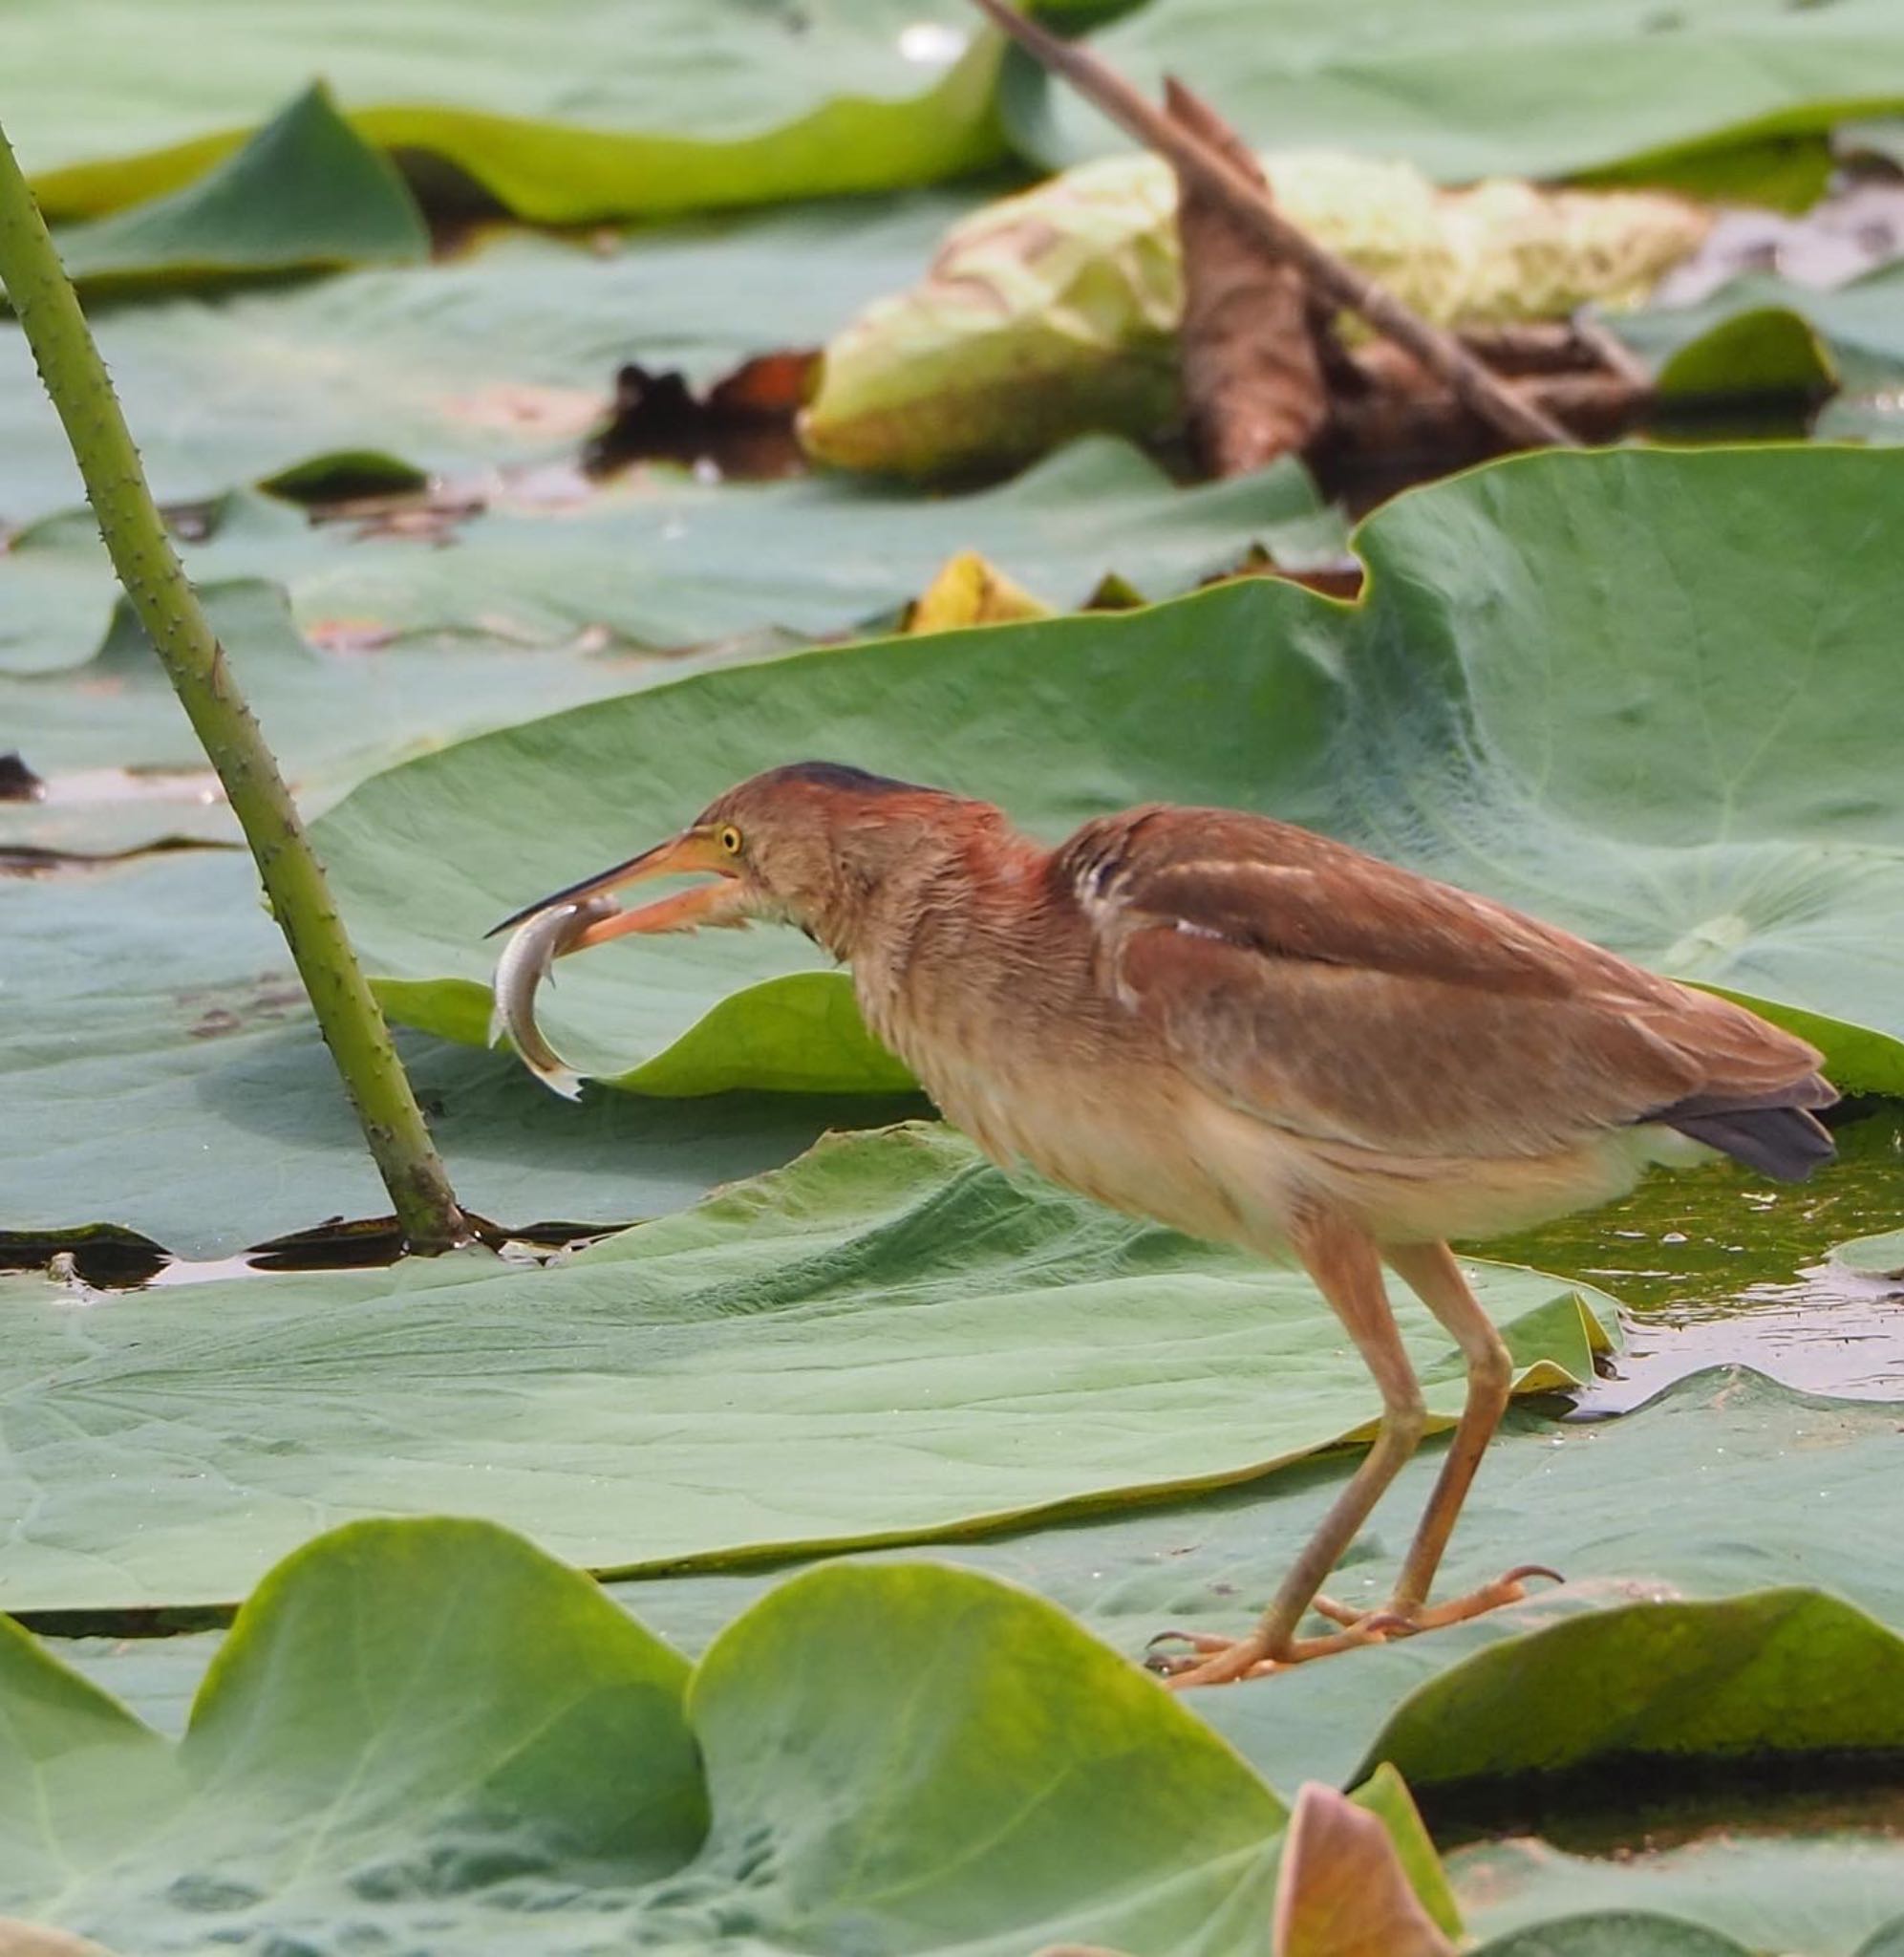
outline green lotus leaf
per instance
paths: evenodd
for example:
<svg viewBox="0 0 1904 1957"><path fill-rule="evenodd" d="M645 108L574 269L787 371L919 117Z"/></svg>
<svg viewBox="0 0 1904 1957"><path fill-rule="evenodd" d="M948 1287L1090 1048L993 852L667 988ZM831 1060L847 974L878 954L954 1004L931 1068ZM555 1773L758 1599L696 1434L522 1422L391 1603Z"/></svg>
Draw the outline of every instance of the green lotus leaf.
<svg viewBox="0 0 1904 1957"><path fill-rule="evenodd" d="M1128 1937L1146 1948L1259 1949L1281 1803L1227 1747L1151 1681L1037 1599L969 1573L924 1567L820 1571L783 1586L729 1631L695 1672L586 1581L488 1524L435 1519L360 1524L328 1534L272 1571L246 1605L174 1748L5 1624L0 1633L0 1907L44 1914L161 1957L240 1938L260 1947L401 1946L433 1952L567 1951L607 1933L684 1951L854 1949L877 1957L943 1946L1024 1951L1059 1936Z"/></svg>
<svg viewBox="0 0 1904 1957"><path fill-rule="evenodd" d="M470 1254L376 1271L329 1272L87 1297L42 1278L0 1280L8 1325L0 1388L15 1395L0 1485L22 1522L0 1572L0 1607L16 1611L227 1602L314 1529L358 1516L435 1511L480 1514L520 1528L574 1563L623 1570L991 1528L1021 1516L1163 1489L1228 1483L1371 1430L1378 1403L1364 1367L1304 1276L1130 1222L1044 1185L1016 1187L949 1130L924 1125L824 1142L791 1168L599 1244L546 1271ZM1610 1338L1611 1301L1522 1268L1475 1266L1483 1302L1505 1325L1524 1392L1577 1386ZM1440 1326L1405 1301L1399 1308L1438 1423L1460 1409L1464 1375Z"/></svg>
<svg viewBox="0 0 1904 1957"><path fill-rule="evenodd" d="M300 95L228 158L187 186L91 224L62 229L56 239L62 260L75 283L123 290L134 282L185 281L374 263L421 263L429 254L429 233L420 211L390 161L351 128L321 83Z"/></svg>
<svg viewBox="0 0 1904 1957"><path fill-rule="evenodd" d="M1904 377L1904 270L1889 265L1838 286L1821 289L1765 274L1740 276L1697 304L1642 310L1611 322L1621 338L1658 368L1659 386L1669 396L1777 394L1809 397L1828 387L1836 390L1815 418L1819 438L1894 442L1904 439L1904 418L1898 411L1898 388Z"/></svg>
<svg viewBox="0 0 1904 1957"><path fill-rule="evenodd" d="M739 0L647 0L637 13L597 11L560 23L522 0L494 0L476 13L442 0L408 7L400 17L359 0L308 14L294 7L228 8L208 0L160 15L134 0L31 0L12 24L10 113L16 147L51 219L93 216L177 188L206 170L312 74L328 77L356 132L378 146L443 158L524 219L563 225L936 182L996 159L1002 150L992 101L1001 44L952 0L871 0L802 23ZM206 65L203 50L215 37L219 59Z"/></svg>
<svg viewBox="0 0 1904 1957"><path fill-rule="evenodd" d="M1368 0L1316 13L1296 0L1151 0L1090 37L1102 57L1137 87L1150 92L1167 70L1209 97L1252 144L1325 144L1409 160L1446 183L1500 174L1545 178L1613 172L1742 201L1806 201L1822 189L1829 167L1829 130L1853 116L1895 113L1904 31L1888 0L1846 0L1820 13L1722 0L1683 0L1669 10L1613 11L1592 0L1551 0L1533 34L1510 0L1468 0L1398 16ZM1124 142L1065 88L1021 88L1007 97L1014 137L1054 168Z"/></svg>
<svg viewBox="0 0 1904 1957"><path fill-rule="evenodd" d="M262 908L254 867L241 850L184 849L56 868L40 876L0 879L8 1003L0 1019L0 1073L9 1118L0 1128L0 1248L45 1252L89 1226L109 1225L188 1258L216 1258L330 1219L387 1216L389 1205L279 934ZM552 1097L506 1056L405 1038L402 1052L466 1203L500 1225L619 1225L683 1207L717 1185L783 1164L829 1127L861 1126L915 1111L916 1100L734 1095L686 1108L604 1094L580 1110ZM168 805L150 799L122 806L146 826Z"/></svg>
<svg viewBox="0 0 1904 1957"><path fill-rule="evenodd" d="M524 902L664 837L735 779L812 755L998 800L1033 832L1055 840L1086 815L1151 799L1240 806L1295 820L1551 919L1667 974L1726 991L1818 1042L1845 1087L1904 1089L1904 1011L1892 949L1904 926L1904 790L1885 716L1904 565L1869 514L1904 486L1904 460L1882 452L1748 450L1725 453L1544 454L1480 470L1397 500L1357 532L1370 582L1359 605L1344 606L1280 580L1250 580L1142 612L997 627L733 667L493 735L380 775L326 816L317 831L353 926L399 1019L455 1039L479 1037L489 926ZM816 988L849 985L788 933L623 942L569 963L548 1019L558 1045L586 1071L637 1089L680 1095L756 1084L846 1090L892 1084L848 1020L820 1013Z"/></svg>
<svg viewBox="0 0 1904 1957"><path fill-rule="evenodd" d="M705 388L755 353L821 345L868 301L912 278L942 230L975 201L973 192L943 190L824 202L741 215L575 236L482 226L455 256L421 265L371 265L320 280L235 288L208 299L154 294L140 304L95 308L93 322L156 494L166 504L206 499L267 479L303 492L356 451L358 480L390 480L392 462L493 492L492 468L519 474L554 461L572 486L577 445L607 416L616 369L630 359ZM15 324L0 312L0 517L23 525L81 502L77 472Z"/></svg>

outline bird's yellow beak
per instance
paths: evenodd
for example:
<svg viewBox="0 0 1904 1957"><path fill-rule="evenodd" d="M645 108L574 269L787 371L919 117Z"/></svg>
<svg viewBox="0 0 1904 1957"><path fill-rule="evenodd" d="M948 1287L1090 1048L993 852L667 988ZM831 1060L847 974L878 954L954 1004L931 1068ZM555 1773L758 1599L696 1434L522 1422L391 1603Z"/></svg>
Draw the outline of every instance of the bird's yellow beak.
<svg viewBox="0 0 1904 1957"><path fill-rule="evenodd" d="M660 933L744 923L746 895L734 859L722 850L712 830L691 828L650 850L540 899L503 920L487 935L493 936L558 904L603 893L635 882L677 874L712 873L720 879L628 911L617 912L589 925L564 948L565 954L582 950L628 933Z"/></svg>

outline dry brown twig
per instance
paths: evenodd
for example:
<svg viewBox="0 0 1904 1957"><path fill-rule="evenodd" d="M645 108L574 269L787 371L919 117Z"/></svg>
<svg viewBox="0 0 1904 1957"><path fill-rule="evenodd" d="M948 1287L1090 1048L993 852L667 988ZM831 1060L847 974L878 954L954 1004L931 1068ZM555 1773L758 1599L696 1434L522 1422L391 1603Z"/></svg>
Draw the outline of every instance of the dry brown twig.
<svg viewBox="0 0 1904 1957"><path fill-rule="evenodd" d="M1167 161L1184 181L1196 183L1276 257L1300 269L1316 295L1355 313L1409 353L1490 427L1517 446L1577 446L1570 431L1469 354L1457 337L1423 321L1374 280L1322 247L1279 213L1266 190L1210 144L1148 101L1088 51L1051 33L1003 0L973 0L984 14L1137 140Z"/></svg>

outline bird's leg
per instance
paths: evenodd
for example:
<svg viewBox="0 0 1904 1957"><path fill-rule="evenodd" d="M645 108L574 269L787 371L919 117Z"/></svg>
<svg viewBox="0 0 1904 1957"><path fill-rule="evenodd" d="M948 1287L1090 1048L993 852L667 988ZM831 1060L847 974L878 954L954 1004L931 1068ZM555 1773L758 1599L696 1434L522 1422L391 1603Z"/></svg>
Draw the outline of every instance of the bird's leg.
<svg viewBox="0 0 1904 1957"><path fill-rule="evenodd" d="M1498 1331L1475 1299L1458 1262L1444 1242L1386 1247L1386 1259L1457 1342L1468 1364L1465 1404L1383 1620L1400 1620L1395 1628L1428 1629L1462 1621L1522 1598L1527 1576L1555 1574L1534 1565L1521 1567L1467 1595L1432 1607L1426 1602L1434 1578L1477 1470L1508 1403L1513 1361Z"/></svg>
<svg viewBox="0 0 1904 1957"><path fill-rule="evenodd" d="M1175 1687L1227 1683L1376 1640L1383 1634L1373 1623L1321 1638L1299 1640L1294 1634L1321 1585L1418 1444L1426 1421L1421 1391L1393 1318L1375 1244L1359 1228L1337 1216L1321 1214L1303 1217L1292 1237L1297 1254L1356 1344L1381 1394L1384 1411L1370 1450L1293 1567L1255 1629L1241 1640L1190 1635L1191 1655L1182 1660L1155 1662Z"/></svg>

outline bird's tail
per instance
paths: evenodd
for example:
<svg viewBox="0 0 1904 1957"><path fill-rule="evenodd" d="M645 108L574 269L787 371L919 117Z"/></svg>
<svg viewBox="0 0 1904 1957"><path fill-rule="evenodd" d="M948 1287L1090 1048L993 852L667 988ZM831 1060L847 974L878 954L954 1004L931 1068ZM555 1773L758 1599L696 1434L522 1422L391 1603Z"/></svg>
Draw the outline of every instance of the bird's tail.
<svg viewBox="0 0 1904 1957"><path fill-rule="evenodd" d="M1722 1151L1753 1169L1781 1181L1802 1181L1835 1155L1835 1146L1828 1129L1813 1113L1802 1108L1788 1108L1681 1118L1669 1124L1683 1135Z"/></svg>
<svg viewBox="0 0 1904 1957"><path fill-rule="evenodd" d="M1692 1096L1653 1115L1650 1119L1731 1156L1749 1167L1782 1181L1802 1181L1836 1154L1830 1132L1812 1110L1832 1104L1839 1096L1820 1074L1812 1073L1772 1094L1732 1099L1713 1092Z"/></svg>

